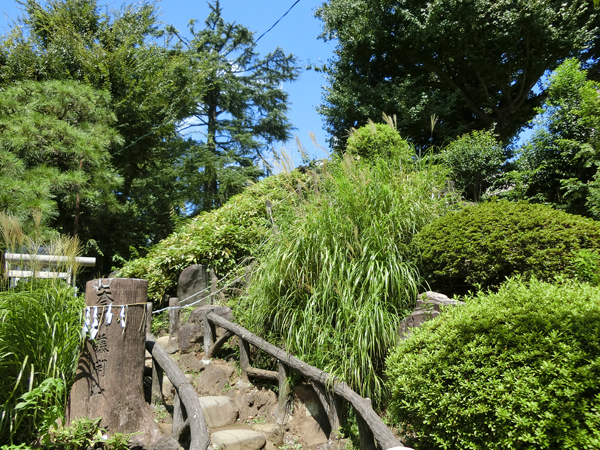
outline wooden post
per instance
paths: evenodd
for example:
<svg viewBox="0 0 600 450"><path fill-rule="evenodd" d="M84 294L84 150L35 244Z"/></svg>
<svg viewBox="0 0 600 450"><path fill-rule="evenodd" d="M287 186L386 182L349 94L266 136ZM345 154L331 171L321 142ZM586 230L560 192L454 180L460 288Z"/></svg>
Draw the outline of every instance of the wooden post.
<svg viewBox="0 0 600 450"><path fill-rule="evenodd" d="M217 289L218 279L215 273L214 269L211 268L209 272L210 272L211 283L211 287L210 304L213 305L216 303L216 293Z"/></svg>
<svg viewBox="0 0 600 450"><path fill-rule="evenodd" d="M174 398L173 405L173 412L172 433L172 437L177 440L179 439L180 431L179 431L183 425L185 420L184 414L185 412L180 397L176 391Z"/></svg>
<svg viewBox="0 0 600 450"><path fill-rule="evenodd" d="M377 450L374 438L373 433L367 423L358 411L356 411L357 424L359 430L359 434L360 450ZM371 408L371 400L367 398L364 400L368 403L368 407Z"/></svg>
<svg viewBox="0 0 600 450"><path fill-rule="evenodd" d="M343 413L343 400L332 391L319 383L311 380L311 384L317 395L327 415L332 432L337 432L344 424Z"/></svg>
<svg viewBox="0 0 600 450"><path fill-rule="evenodd" d="M145 315L146 321L146 333L151 333L151 326L152 316L153 306L152 302L147 302L146 305L146 313L145 311L146 317Z"/></svg>
<svg viewBox="0 0 600 450"><path fill-rule="evenodd" d="M241 383L249 384L248 369L250 366L250 356L249 358L250 352L249 343L240 337L238 336L239 349L240 355L241 379Z"/></svg>
<svg viewBox="0 0 600 450"><path fill-rule="evenodd" d="M172 297L169 301L169 344L178 348L178 332L180 325L180 305L178 297Z"/></svg>
<svg viewBox="0 0 600 450"><path fill-rule="evenodd" d="M145 403L143 389L143 380L145 353L147 286L147 280L114 278L89 281L86 285L86 304L90 309L90 329L98 329L93 341L87 337L79 361L75 379L67 405L67 422L71 423L75 419L85 417L92 419L102 417L101 426L106 428L112 433L129 433L142 432L132 438L132 442L151 443L160 438L160 433L153 419L150 407Z"/></svg>
<svg viewBox="0 0 600 450"><path fill-rule="evenodd" d="M211 310L207 310L203 315L204 339L204 352L203 361L205 364L209 362L209 357L210 359L209 352L211 347L215 341L216 335L216 329L215 325L208 320L207 315Z"/></svg>
<svg viewBox="0 0 600 450"><path fill-rule="evenodd" d="M289 371L289 367L280 360L278 362L279 371L278 372L279 394L277 410L275 414L281 426L287 422L288 404L290 400Z"/></svg>

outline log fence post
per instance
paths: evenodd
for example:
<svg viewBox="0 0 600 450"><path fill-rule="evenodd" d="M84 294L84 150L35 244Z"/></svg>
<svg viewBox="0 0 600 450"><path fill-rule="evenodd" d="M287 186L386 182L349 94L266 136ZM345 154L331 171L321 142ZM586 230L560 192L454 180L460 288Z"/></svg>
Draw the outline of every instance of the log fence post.
<svg viewBox="0 0 600 450"><path fill-rule="evenodd" d="M238 336L239 348L240 356L241 378L242 383L247 384L249 383L248 373L248 369L250 366L250 350L249 343L242 338L243 337Z"/></svg>
<svg viewBox="0 0 600 450"><path fill-rule="evenodd" d="M332 432L335 432L341 428L345 423L343 416L343 399L335 394L334 392L323 385L311 379L311 384L317 395L327 415Z"/></svg>
<svg viewBox="0 0 600 450"><path fill-rule="evenodd" d="M212 345L214 344L216 336L216 328L214 324L208 320L207 315L211 310L204 312L203 319L204 341L204 352L203 361L205 364L209 362L209 351Z"/></svg>
<svg viewBox="0 0 600 450"><path fill-rule="evenodd" d="M209 273L210 273L211 283L211 284L210 304L215 306L216 300L216 293L217 289L218 279L214 270L214 269L210 268Z"/></svg>
<svg viewBox="0 0 600 450"><path fill-rule="evenodd" d="M278 379L279 389L278 404L276 414L278 416L278 420L283 426L287 421L288 407L288 403L290 400L290 391L289 378L290 368L280 360L278 362Z"/></svg>
<svg viewBox="0 0 600 450"><path fill-rule="evenodd" d="M177 350L179 348L178 341L178 333L180 326L180 305L178 297L173 297L169 299L169 345Z"/></svg>
<svg viewBox="0 0 600 450"><path fill-rule="evenodd" d="M360 450L377 450L373 433L371 429L367 423L358 411L356 411L357 424L359 430L359 434ZM371 400L367 398L365 400L369 408L371 408Z"/></svg>
<svg viewBox="0 0 600 450"><path fill-rule="evenodd" d="M82 352L79 358L75 380L70 393L67 408L67 424L80 417L101 418L100 426L107 428L112 433L141 433L133 437L133 442L150 444L160 437L160 431L153 418L151 408L144 400L143 381L145 362L145 335L150 322L151 311L147 301L147 281L139 279L111 278L91 280L86 284L85 299L87 308L85 313L87 317L86 327L88 332Z"/></svg>
<svg viewBox="0 0 600 450"><path fill-rule="evenodd" d="M173 412L172 433L173 433L172 437L178 439L179 436L175 437L176 433L178 435L181 428L185 420L185 414L184 407L179 396L176 390L173 402Z"/></svg>

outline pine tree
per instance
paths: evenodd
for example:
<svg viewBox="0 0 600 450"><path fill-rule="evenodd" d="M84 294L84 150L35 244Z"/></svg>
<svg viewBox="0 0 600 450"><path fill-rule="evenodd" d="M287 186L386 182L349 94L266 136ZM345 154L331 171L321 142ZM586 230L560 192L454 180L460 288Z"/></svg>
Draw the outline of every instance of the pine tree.
<svg viewBox="0 0 600 450"><path fill-rule="evenodd" d="M189 56L199 61L210 61L207 81L209 88L197 103L188 127L202 130L204 140L191 147L186 163L196 170L188 170L189 201L196 211L205 210L220 206L230 196L237 193L245 186L248 179L255 180L263 173L258 163L268 164L269 154L275 142L289 140L292 127L287 118L288 106L288 94L281 88L282 83L295 80L299 73L294 56L285 54L280 48L262 58L257 52L253 33L243 26L235 23L227 23L222 17L222 9L218 0L209 5L211 9L203 30L196 30L194 22L189 29L193 37L191 41L181 40Z"/></svg>

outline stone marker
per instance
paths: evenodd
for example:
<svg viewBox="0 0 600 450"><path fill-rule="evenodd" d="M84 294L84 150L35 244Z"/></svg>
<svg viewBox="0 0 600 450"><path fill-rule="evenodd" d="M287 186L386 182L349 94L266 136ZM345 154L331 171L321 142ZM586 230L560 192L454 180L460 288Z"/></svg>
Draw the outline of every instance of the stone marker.
<svg viewBox="0 0 600 450"><path fill-rule="evenodd" d="M152 412L149 405L144 402L143 381L145 352L147 280L114 278L89 281L86 285L85 299L90 313L86 324L88 331L67 405L67 424L78 418L87 417L93 419L103 417L100 425L112 433L140 433L132 437L131 442L147 445L160 439L160 432L152 416Z"/></svg>
<svg viewBox="0 0 600 450"><path fill-rule="evenodd" d="M202 265L196 264L188 267L181 273L178 281L177 292L177 296L182 307L205 297L207 297L201 302L197 305L202 305L210 303L210 289L206 288L210 286L210 278L209 271Z"/></svg>

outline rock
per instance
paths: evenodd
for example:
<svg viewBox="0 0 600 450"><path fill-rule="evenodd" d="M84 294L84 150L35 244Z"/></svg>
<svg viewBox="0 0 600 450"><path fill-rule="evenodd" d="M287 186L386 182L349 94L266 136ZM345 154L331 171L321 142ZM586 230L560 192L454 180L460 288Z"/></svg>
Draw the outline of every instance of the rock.
<svg viewBox="0 0 600 450"><path fill-rule="evenodd" d="M212 312L228 320L233 320L233 315L230 307L219 305L205 305L193 309L187 323L182 326L178 332L179 351L184 352L189 352L199 349L198 344L203 342L203 336L204 328L203 323L204 317L208 312ZM223 330L217 327L217 337L222 335Z"/></svg>
<svg viewBox="0 0 600 450"><path fill-rule="evenodd" d="M174 345L173 344L171 338L170 340L170 336L166 335L167 336L162 336L158 338L157 337L156 343L162 347L164 348L167 353L172 354L178 351L178 347Z"/></svg>
<svg viewBox="0 0 600 450"><path fill-rule="evenodd" d="M403 320L399 327L398 332L402 339L410 337L411 329L420 327L423 323L436 317L447 307L454 306L463 305L464 302L453 300L443 294L431 291L426 292L418 295L416 305L414 312Z"/></svg>
<svg viewBox="0 0 600 450"><path fill-rule="evenodd" d="M229 397L221 396L207 396L199 398L201 408L202 408L208 428L216 428L225 426L234 423L238 417L238 410L233 401Z"/></svg>
<svg viewBox="0 0 600 450"><path fill-rule="evenodd" d="M183 450L180 444L174 439L169 437L170 438L162 438L155 443L146 448L146 450ZM165 434L170 434L170 430L168 430L168 433L162 433Z"/></svg>
<svg viewBox="0 0 600 450"><path fill-rule="evenodd" d="M222 395L229 384L230 379L235 371L232 365L216 360L209 364L196 379L196 389L199 395Z"/></svg>
<svg viewBox="0 0 600 450"><path fill-rule="evenodd" d="M231 450L257 450L264 447L266 443L265 435L261 432L250 430L236 429L238 430L225 430L212 433L212 445L214 449Z"/></svg>
<svg viewBox="0 0 600 450"><path fill-rule="evenodd" d="M233 316L231 308L221 305L206 305L195 308L190 315L188 322L199 323L199 324L203 323L203 319L205 314L209 312L213 312L217 315L231 321L233 320Z"/></svg>
<svg viewBox="0 0 600 450"><path fill-rule="evenodd" d="M240 420L246 420L251 417L255 419L260 418L268 421L275 420L273 412L277 406L278 400L276 394L270 390L266 389L258 389L253 388L245 390L247 392L238 392L234 399L240 411Z"/></svg>
<svg viewBox="0 0 600 450"><path fill-rule="evenodd" d="M252 425L252 430L260 432L265 435L267 442L267 450L271 445L276 449L283 445L283 430L277 425L273 423L266 423L262 424L256 424Z"/></svg>
<svg viewBox="0 0 600 450"><path fill-rule="evenodd" d="M443 294L431 291L426 292L418 295L415 309L432 309L439 312L446 306L456 306L465 303L463 302L457 301L450 298Z"/></svg>
<svg viewBox="0 0 600 450"><path fill-rule="evenodd" d="M200 349L198 344L203 341L203 327L202 323L198 323L189 321L181 327L178 332L178 340L179 350L182 352L188 352Z"/></svg>
<svg viewBox="0 0 600 450"><path fill-rule="evenodd" d="M299 436L304 444L313 448L318 445L328 443L331 430L327 415L320 401L318 396L310 384L301 384L294 389L293 404L293 413L287 420L287 429L288 433L284 437L284 444L290 447L294 447L298 443L290 444L287 441L295 441Z"/></svg>
<svg viewBox="0 0 600 450"><path fill-rule="evenodd" d="M210 280L209 271L202 265L196 264L188 267L181 273L178 281L177 292L177 296L179 299L181 307L182 306L192 303L206 297L200 304L205 304L210 302Z"/></svg>
<svg viewBox="0 0 600 450"><path fill-rule="evenodd" d="M206 367L202 361L202 360L198 358L198 354L195 352L188 353L181 353L179 362L178 360L178 365L184 373L190 372L199 373L203 371Z"/></svg>

